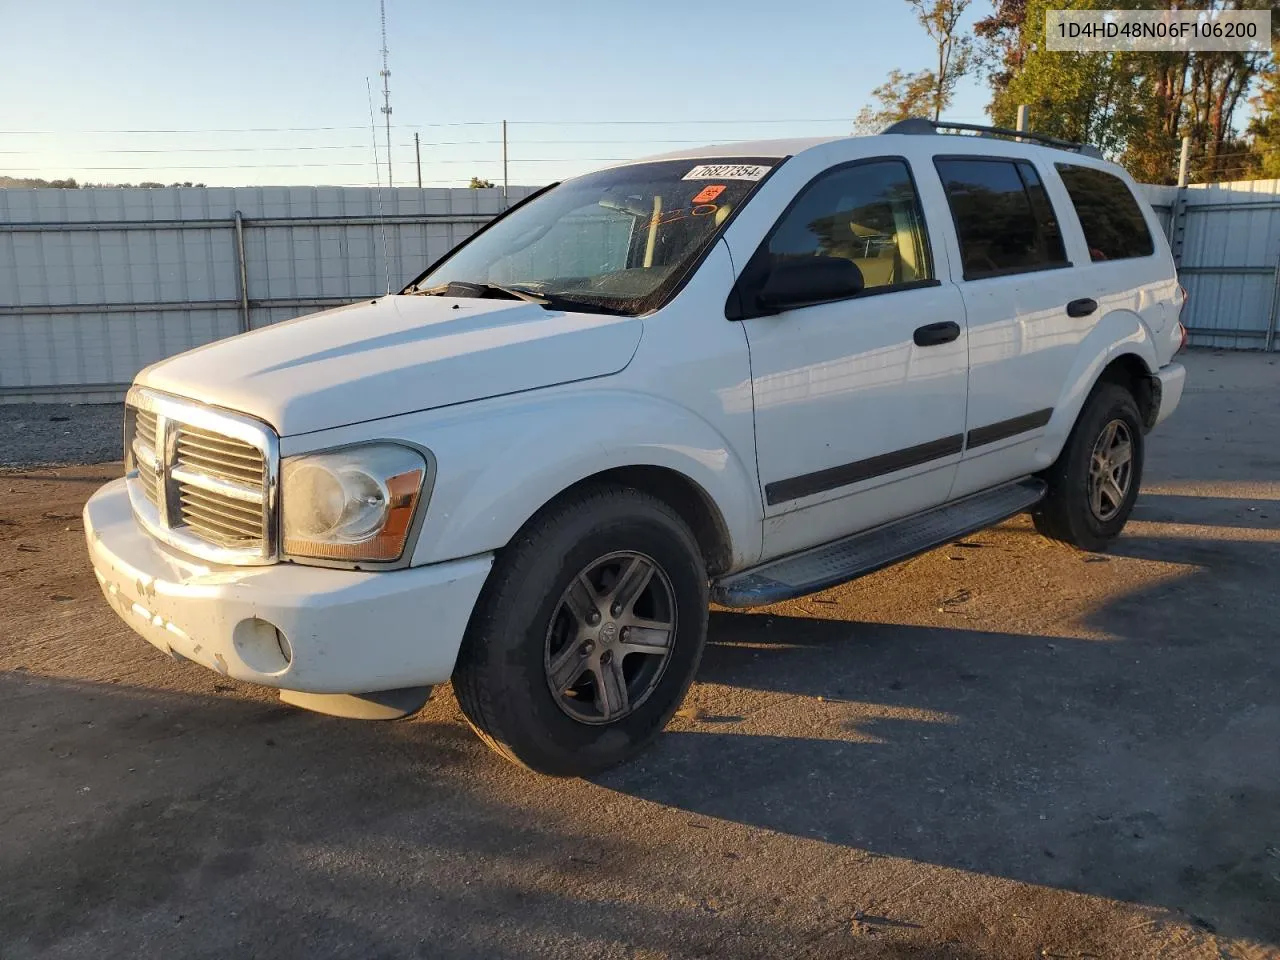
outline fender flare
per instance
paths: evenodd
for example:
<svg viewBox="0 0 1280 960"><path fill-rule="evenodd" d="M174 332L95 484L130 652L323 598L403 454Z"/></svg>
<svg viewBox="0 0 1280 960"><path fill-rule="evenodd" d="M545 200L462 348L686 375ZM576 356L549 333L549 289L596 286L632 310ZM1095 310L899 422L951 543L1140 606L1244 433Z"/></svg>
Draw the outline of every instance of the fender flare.
<svg viewBox="0 0 1280 960"><path fill-rule="evenodd" d="M1105 369L1122 355L1133 355L1141 361L1149 374L1159 367L1154 341L1150 331L1137 314L1129 309L1117 309L1105 314L1076 348L1075 358L1067 376L1050 420L1037 445L1035 460L1038 468L1047 468L1057 459L1085 403Z"/></svg>

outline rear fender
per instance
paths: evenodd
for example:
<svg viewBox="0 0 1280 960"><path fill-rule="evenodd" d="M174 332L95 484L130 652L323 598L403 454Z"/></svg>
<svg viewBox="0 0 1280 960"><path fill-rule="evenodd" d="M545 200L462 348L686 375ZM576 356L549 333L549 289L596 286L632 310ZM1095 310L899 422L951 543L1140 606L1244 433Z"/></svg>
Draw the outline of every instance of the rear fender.
<svg viewBox="0 0 1280 960"><path fill-rule="evenodd" d="M1119 308L1105 315L1081 342L1050 421L1036 448L1035 461L1038 469L1047 468L1057 459L1086 401L1102 373L1111 362L1121 355L1132 354L1142 361L1149 372L1158 368L1157 349L1150 332L1136 312Z"/></svg>

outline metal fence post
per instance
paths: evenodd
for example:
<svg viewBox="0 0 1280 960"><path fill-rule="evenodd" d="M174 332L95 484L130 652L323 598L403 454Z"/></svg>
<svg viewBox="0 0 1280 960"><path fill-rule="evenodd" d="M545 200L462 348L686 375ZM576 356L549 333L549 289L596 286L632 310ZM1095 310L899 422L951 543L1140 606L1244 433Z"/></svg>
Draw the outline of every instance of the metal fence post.
<svg viewBox="0 0 1280 960"><path fill-rule="evenodd" d="M234 214L234 226L236 257L238 272L241 320L240 325L242 333L250 330L250 312L247 282L247 271L243 227L243 219L240 211L236 210Z"/></svg>
<svg viewBox="0 0 1280 960"><path fill-rule="evenodd" d="M1280 254L1276 260L1276 265L1273 277L1273 290L1264 342L1264 352L1272 352L1277 324L1277 309L1280 304Z"/></svg>

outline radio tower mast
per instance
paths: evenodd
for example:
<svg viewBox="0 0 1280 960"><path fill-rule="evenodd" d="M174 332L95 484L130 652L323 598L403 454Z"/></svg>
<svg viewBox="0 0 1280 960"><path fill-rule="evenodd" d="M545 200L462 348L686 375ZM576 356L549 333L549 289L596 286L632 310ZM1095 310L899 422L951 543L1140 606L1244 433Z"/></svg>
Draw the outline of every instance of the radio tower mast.
<svg viewBox="0 0 1280 960"><path fill-rule="evenodd" d="M381 110L385 117L388 183L388 187L392 186L391 135L390 129L392 109L390 102L388 56L385 5L385 0L380 0L381 31L382 43L381 53L382 59L382 69L380 73L383 83L383 91L384 103Z"/></svg>

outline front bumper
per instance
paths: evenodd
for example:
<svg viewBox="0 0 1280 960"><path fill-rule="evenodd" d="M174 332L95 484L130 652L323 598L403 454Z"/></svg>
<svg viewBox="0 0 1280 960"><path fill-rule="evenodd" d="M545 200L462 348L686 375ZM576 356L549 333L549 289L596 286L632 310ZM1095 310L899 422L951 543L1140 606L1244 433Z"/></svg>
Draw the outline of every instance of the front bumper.
<svg viewBox="0 0 1280 960"><path fill-rule="evenodd" d="M1185 367L1178 363L1170 363L1156 371L1154 378L1159 384L1159 395L1160 401L1153 426L1166 419L1177 407L1184 389L1186 374Z"/></svg>
<svg viewBox="0 0 1280 960"><path fill-rule="evenodd" d="M175 552L143 532L134 520L123 478L104 486L90 498L82 513L90 557L104 595L130 627L163 652L191 660L226 676L286 690L320 694L354 694L441 683L449 679L472 609L492 565L492 554L402 570L373 572L319 568L286 563L255 567L214 566Z"/></svg>

